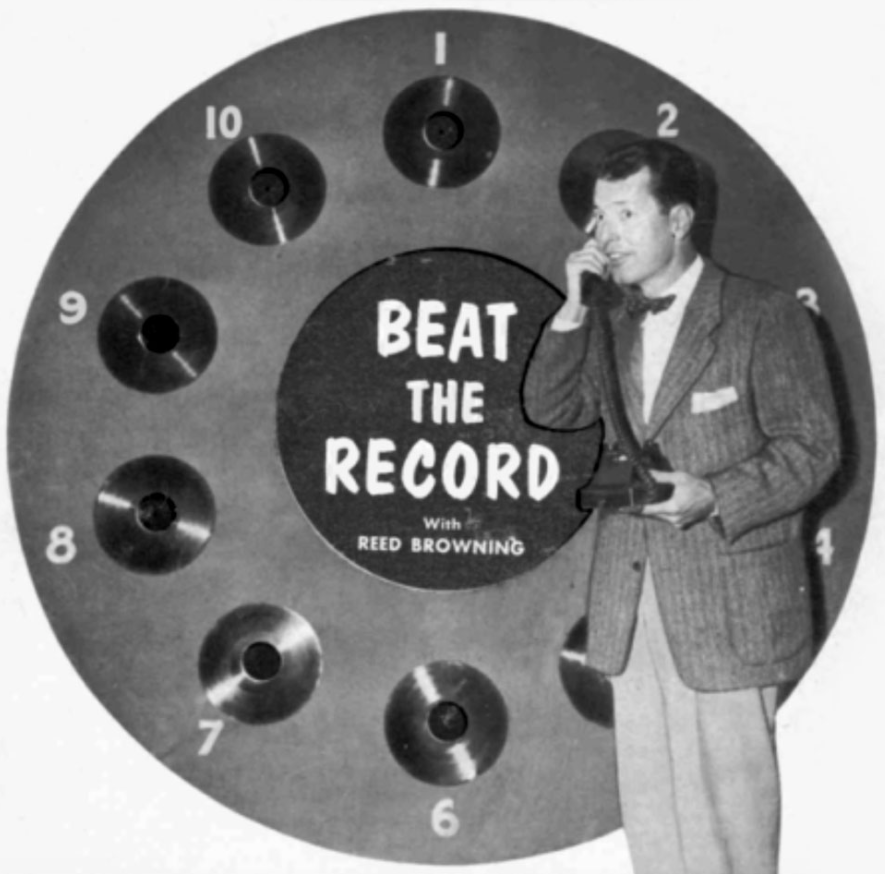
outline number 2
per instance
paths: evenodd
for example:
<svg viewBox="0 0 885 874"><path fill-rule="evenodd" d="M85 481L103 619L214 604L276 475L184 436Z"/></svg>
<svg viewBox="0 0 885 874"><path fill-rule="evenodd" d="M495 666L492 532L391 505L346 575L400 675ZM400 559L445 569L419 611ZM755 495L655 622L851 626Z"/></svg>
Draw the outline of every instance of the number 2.
<svg viewBox="0 0 885 874"><path fill-rule="evenodd" d="M676 138L679 134L679 129L673 126L678 116L678 108L671 102L666 102L659 105L657 112L658 116L664 116L658 128L657 135L662 138Z"/></svg>

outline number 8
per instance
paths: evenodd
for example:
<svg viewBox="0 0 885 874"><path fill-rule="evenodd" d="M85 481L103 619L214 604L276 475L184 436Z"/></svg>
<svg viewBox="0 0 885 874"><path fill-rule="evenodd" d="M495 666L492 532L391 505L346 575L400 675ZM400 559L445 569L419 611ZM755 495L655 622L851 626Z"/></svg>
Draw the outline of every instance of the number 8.
<svg viewBox="0 0 885 874"><path fill-rule="evenodd" d="M70 527L63 524L52 529L46 551L46 556L51 563L59 565L66 564L72 561L78 552L74 540L74 530Z"/></svg>

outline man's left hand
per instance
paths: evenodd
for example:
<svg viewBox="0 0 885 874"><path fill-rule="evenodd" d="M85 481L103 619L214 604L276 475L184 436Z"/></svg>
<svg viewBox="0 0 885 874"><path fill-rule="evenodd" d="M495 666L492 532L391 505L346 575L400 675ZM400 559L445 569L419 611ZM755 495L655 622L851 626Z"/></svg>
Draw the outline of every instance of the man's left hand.
<svg viewBox="0 0 885 874"><path fill-rule="evenodd" d="M660 519L671 524L679 530L683 530L707 518L715 509L715 497L710 482L683 471L668 472L652 470L651 473L657 482L673 482L674 492L667 501L647 505L641 510L642 514Z"/></svg>

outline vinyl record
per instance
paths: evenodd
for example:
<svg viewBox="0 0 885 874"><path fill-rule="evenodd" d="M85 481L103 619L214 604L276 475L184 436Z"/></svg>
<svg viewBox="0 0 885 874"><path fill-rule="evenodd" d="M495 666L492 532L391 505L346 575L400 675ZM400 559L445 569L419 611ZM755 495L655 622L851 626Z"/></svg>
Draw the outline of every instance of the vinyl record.
<svg viewBox="0 0 885 874"><path fill-rule="evenodd" d="M214 499L208 485L198 472L180 460L165 456L146 456L126 463L114 471L102 486L95 501L93 514L96 536L107 554L127 569L138 573L164 574L186 566L202 552L211 536L215 519Z"/></svg>
<svg viewBox="0 0 885 874"><path fill-rule="evenodd" d="M217 344L217 327L211 308L203 296L194 288L179 280L166 277L152 277L136 281L122 289L105 307L98 326L98 344L101 357L109 371L124 385L144 392L159 393L171 391L190 384L204 372L212 360Z"/></svg>
<svg viewBox="0 0 885 874"><path fill-rule="evenodd" d="M288 718L305 705L318 685L322 668L320 643L312 627L302 616L292 610L268 604L249 604L233 610L221 619L204 639L199 658L199 675L209 701L223 712L244 723L267 724Z"/></svg>
<svg viewBox="0 0 885 874"><path fill-rule="evenodd" d="M326 182L322 167L312 151L298 140L288 136L266 133L246 137L232 144L216 162L209 179L209 194L211 207L217 221L233 236L245 242L257 245L282 245L298 237L310 228L322 210L326 193Z"/></svg>
<svg viewBox="0 0 885 874"><path fill-rule="evenodd" d="M457 785L474 780L493 765L500 755L507 738L508 716L504 700L495 686L483 673L465 663L442 661L420 666L400 681L390 698L385 715L385 732L390 749L399 764L415 778L436 785Z"/></svg>
<svg viewBox="0 0 885 874"><path fill-rule="evenodd" d="M458 187L473 181L490 166L498 150L501 133L497 112L484 92L471 83L452 76L422 79L403 90L391 104L384 121L384 144L390 159L401 173L414 182L432 188Z"/></svg>
<svg viewBox="0 0 885 874"><path fill-rule="evenodd" d="M585 615L575 625L568 634L559 658L559 671L562 684L569 699L575 708L585 719L607 728L614 727L614 714L613 691L609 680L601 673L591 668L586 664L587 620Z"/></svg>

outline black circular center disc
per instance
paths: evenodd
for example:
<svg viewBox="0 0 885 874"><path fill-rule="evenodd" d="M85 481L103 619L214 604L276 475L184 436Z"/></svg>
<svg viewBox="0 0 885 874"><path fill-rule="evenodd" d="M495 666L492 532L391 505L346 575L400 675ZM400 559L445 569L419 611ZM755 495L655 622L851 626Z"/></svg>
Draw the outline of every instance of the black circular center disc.
<svg viewBox="0 0 885 874"><path fill-rule="evenodd" d="M156 314L146 318L141 327L141 339L148 351L158 354L164 354L170 352L178 345L180 338L180 329L175 319L168 315Z"/></svg>
<svg viewBox="0 0 885 874"><path fill-rule="evenodd" d="M355 275L325 299L307 320L290 351L278 391L278 441L288 481L308 518L330 545L356 564L384 578L418 588L460 589L495 583L537 566L570 537L584 517L575 509L575 491L592 473L599 442L598 431L557 433L530 426L522 413L520 390L524 365L543 321L558 306L559 296L538 276L510 261L466 250L426 250L388 259Z"/></svg>
<svg viewBox="0 0 885 874"><path fill-rule="evenodd" d="M276 168L262 168L255 173L250 181L250 193L255 202L263 206L272 207L279 206L289 194L289 183L284 173Z"/></svg>
<svg viewBox="0 0 885 874"><path fill-rule="evenodd" d="M177 517L177 513L174 501L165 494L158 492L154 492L144 497L139 503L137 513L139 523L146 529L153 532L165 531L171 526Z"/></svg>
<svg viewBox="0 0 885 874"><path fill-rule="evenodd" d="M424 135L429 145L441 151L448 151L458 146L464 135L464 126L460 118L452 112L440 111L431 115L425 124Z"/></svg>
<svg viewBox="0 0 885 874"><path fill-rule="evenodd" d="M455 702L447 701L442 701L432 707L428 715L428 727L432 735L439 740L445 742L453 742L464 736L468 727L468 719L467 714L463 708Z"/></svg>
<svg viewBox="0 0 885 874"><path fill-rule="evenodd" d="M242 661L245 672L253 679L260 681L266 681L274 678L280 671L282 664L282 658L279 650L270 643L259 641L248 646L243 654Z"/></svg>

